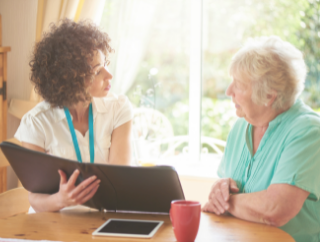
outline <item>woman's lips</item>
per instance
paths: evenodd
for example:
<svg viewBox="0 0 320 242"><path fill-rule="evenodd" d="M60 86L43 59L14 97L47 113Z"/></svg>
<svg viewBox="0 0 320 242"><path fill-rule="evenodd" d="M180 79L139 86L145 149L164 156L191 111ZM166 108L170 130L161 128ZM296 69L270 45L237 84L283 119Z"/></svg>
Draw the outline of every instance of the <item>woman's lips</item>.
<svg viewBox="0 0 320 242"><path fill-rule="evenodd" d="M111 85L109 85L103 90L108 91L111 89Z"/></svg>

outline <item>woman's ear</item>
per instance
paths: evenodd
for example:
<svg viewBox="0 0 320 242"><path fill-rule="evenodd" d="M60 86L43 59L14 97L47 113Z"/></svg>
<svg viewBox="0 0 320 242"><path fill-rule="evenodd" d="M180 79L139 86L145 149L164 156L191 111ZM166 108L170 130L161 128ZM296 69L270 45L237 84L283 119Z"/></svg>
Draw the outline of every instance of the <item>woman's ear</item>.
<svg viewBox="0 0 320 242"><path fill-rule="evenodd" d="M265 106L270 107L272 106L277 97L277 93L276 91L272 91L272 93L267 95L267 99L269 100L265 103Z"/></svg>

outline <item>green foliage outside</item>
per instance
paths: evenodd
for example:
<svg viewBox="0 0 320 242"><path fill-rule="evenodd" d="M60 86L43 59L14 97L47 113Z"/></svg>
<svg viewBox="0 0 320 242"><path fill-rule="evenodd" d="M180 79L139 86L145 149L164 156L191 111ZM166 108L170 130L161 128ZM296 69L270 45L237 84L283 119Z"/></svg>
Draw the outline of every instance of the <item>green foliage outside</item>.
<svg viewBox="0 0 320 242"><path fill-rule="evenodd" d="M165 52L156 56L154 53L147 52L144 61L142 62L134 84L128 93L131 102L137 106L141 106L153 108L165 113L165 110L172 106L177 102L188 98L189 89L188 88L188 57L182 53L178 55L173 55L172 53L163 51ZM153 74L153 70L157 74Z"/></svg>
<svg viewBox="0 0 320 242"><path fill-rule="evenodd" d="M237 118L235 111L234 105L229 100L225 99L226 100L212 99L205 96L202 100L202 133L205 134L204 136L212 137L224 140L226 140L230 130L234 123Z"/></svg>
<svg viewBox="0 0 320 242"><path fill-rule="evenodd" d="M320 5L319 1L310 1L308 6L302 14L302 26L304 27L299 29L297 34L299 38L303 40L302 51L304 52L306 63L309 69L309 71L306 83L306 89L304 95L305 100L311 107L315 109L319 109L320 105L320 62L319 64L320 56Z"/></svg>
<svg viewBox="0 0 320 242"><path fill-rule="evenodd" d="M271 34L280 36L283 39L291 43L303 52L306 63L308 67L308 74L305 86L306 86L302 97L306 103L314 109L320 108L320 62L319 64L320 57L320 2L317 0L296 0L293 2L289 0L279 0L277 1L262 1L264 10L262 15L257 19L257 23L253 28L248 30L246 34L248 36L271 35Z"/></svg>
<svg viewBox="0 0 320 242"><path fill-rule="evenodd" d="M221 100L204 97L202 100L202 131L205 135L204 136L219 138L223 140L226 140L230 128L233 124L237 118L235 114L234 106L232 104L229 100ZM176 128L175 132L182 134L186 134L188 131L188 123L184 120L188 120L189 110L189 105L188 100L177 102L168 109L168 117L172 125Z"/></svg>
<svg viewBox="0 0 320 242"><path fill-rule="evenodd" d="M202 75L202 88L203 92L202 105L202 124L201 131L202 136L207 136L225 140L236 118L234 107L224 93L231 80L228 74L228 67L232 56L249 37L268 35L277 35L294 45L303 52L309 71L306 82L306 87L302 97L306 103L314 109L319 110L320 102L320 2L315 0L270 0L266 1L256 0L230 1L227 10L231 16L241 13L247 18L242 21L234 21L234 25L244 26L242 32L235 34L239 45L217 51L211 48L204 48L203 52ZM188 135L188 122L189 102L188 98L189 88L189 58L185 51L175 51L165 46L151 45L147 50L133 86L128 92L128 96L136 106L150 106L164 113L171 123L176 135ZM213 3L210 9L210 1L204 0L204 6L208 16L216 16L216 11L220 11ZM214 31L208 34L208 43L214 45L218 34ZM152 68L157 68L158 74L150 74ZM210 20L205 28L213 29ZM174 35L170 35L170 40L175 39Z"/></svg>

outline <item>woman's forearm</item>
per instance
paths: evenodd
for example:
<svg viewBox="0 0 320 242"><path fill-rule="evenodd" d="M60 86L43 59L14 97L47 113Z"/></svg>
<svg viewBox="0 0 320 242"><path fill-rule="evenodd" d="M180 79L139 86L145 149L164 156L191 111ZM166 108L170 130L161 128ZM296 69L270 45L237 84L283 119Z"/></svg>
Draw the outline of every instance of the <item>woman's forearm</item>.
<svg viewBox="0 0 320 242"><path fill-rule="evenodd" d="M261 192L251 193L247 193L231 195L229 199L229 203L230 207L229 206L228 212L234 216L245 220L277 226L276 222L272 220L274 219L271 211L272 209L268 206L267 202L266 194L266 190Z"/></svg>
<svg viewBox="0 0 320 242"><path fill-rule="evenodd" d="M231 195L229 199L229 206L228 212L237 217L246 220L276 226L282 226L288 222L298 214L309 194L309 192L295 186L287 184L273 184L268 187L268 189L259 192Z"/></svg>
<svg viewBox="0 0 320 242"><path fill-rule="evenodd" d="M64 207L59 198L57 193L52 195L46 194L33 193L29 193L29 200L30 204L32 207L36 212L51 212L58 211Z"/></svg>

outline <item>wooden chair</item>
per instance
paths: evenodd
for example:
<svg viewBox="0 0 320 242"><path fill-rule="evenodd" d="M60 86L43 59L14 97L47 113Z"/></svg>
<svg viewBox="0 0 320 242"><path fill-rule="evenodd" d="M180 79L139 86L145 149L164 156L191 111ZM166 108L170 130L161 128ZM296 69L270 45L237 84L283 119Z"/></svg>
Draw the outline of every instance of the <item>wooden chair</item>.
<svg viewBox="0 0 320 242"><path fill-rule="evenodd" d="M35 92L33 88L32 88L30 96L30 100L11 99L8 109L8 113L21 120L24 114L26 113L38 104L42 99ZM7 182L6 167L10 165L0 149L0 193L6 191ZM0 139L0 141L5 141L14 143L21 146L21 142L14 138L8 139L2 138L4 139ZM19 180L18 183L18 187L22 186Z"/></svg>
<svg viewBox="0 0 320 242"><path fill-rule="evenodd" d="M30 100L26 100L12 99L9 105L8 112L12 115L21 120L24 114L26 113L30 110L37 105L37 103L41 101L41 100L38 95L34 92L33 88L30 95ZM5 175L1 175L1 170L6 170L6 167L10 165L0 148L0 193L5 191L6 189L7 179L6 172ZM14 138L10 138L12 139L3 140L5 141L13 143L21 146L21 142ZM19 180L18 181L18 187L22 186ZM2 190L1 187L1 183L2 185Z"/></svg>
<svg viewBox="0 0 320 242"><path fill-rule="evenodd" d="M5 192L0 194L0 218L5 218L19 214L26 213L28 212L30 205L28 198L28 191L23 188L24 187L20 187Z"/></svg>
<svg viewBox="0 0 320 242"><path fill-rule="evenodd" d="M5 170L6 172L7 167L10 166L10 165L0 148L0 171L3 170L1 171ZM1 183L0 196L1 194L1 193L6 191L7 181L7 177L6 173L2 172L1 174L0 172L0 185ZM21 146L21 142L14 138L12 138L4 141L9 142L10 142ZM18 183L17 185L18 187L22 187L22 185L20 181L18 179Z"/></svg>

